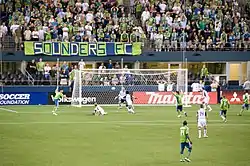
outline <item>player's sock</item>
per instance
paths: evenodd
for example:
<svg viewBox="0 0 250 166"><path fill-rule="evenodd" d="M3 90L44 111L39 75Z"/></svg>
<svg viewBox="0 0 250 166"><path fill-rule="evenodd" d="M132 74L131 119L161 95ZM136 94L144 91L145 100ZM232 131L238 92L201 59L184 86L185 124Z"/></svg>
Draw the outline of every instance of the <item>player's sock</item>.
<svg viewBox="0 0 250 166"><path fill-rule="evenodd" d="M198 129L198 135L200 139L201 137L201 129Z"/></svg>
<svg viewBox="0 0 250 166"><path fill-rule="evenodd" d="M223 120L224 122L225 118L222 114L221 117Z"/></svg>
<svg viewBox="0 0 250 166"><path fill-rule="evenodd" d="M207 137L207 129L204 129L204 137Z"/></svg>
<svg viewBox="0 0 250 166"><path fill-rule="evenodd" d="M207 106L209 112L213 110L212 109L210 105Z"/></svg>
<svg viewBox="0 0 250 166"><path fill-rule="evenodd" d="M180 161L183 162L184 162L184 158L183 154L180 154Z"/></svg>
<svg viewBox="0 0 250 166"><path fill-rule="evenodd" d="M245 109L241 109L240 113L238 114L241 116L244 110Z"/></svg>

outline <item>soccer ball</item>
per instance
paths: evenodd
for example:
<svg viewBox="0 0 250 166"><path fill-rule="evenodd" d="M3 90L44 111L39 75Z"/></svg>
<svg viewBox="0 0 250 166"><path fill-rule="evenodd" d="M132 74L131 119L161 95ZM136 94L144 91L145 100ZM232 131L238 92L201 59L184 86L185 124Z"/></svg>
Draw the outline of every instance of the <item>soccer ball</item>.
<svg viewBox="0 0 250 166"><path fill-rule="evenodd" d="M113 87L112 86L111 90L115 90L117 88Z"/></svg>

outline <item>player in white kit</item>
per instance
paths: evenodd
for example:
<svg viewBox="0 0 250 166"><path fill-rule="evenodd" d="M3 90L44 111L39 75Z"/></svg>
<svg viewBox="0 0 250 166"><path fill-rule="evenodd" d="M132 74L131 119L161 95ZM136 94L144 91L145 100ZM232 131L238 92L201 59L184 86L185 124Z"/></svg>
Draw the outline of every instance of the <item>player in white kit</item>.
<svg viewBox="0 0 250 166"><path fill-rule="evenodd" d="M114 99L117 99L118 98L119 102L118 100L119 109L123 108L122 107L122 104L126 102L126 92L124 87L122 87L120 93L119 91L119 95Z"/></svg>
<svg viewBox="0 0 250 166"><path fill-rule="evenodd" d="M107 114L101 106L99 106L96 102L95 104L95 108L93 114L94 115L99 115L104 116L102 115L107 115Z"/></svg>
<svg viewBox="0 0 250 166"><path fill-rule="evenodd" d="M207 91L203 88L202 90L202 94L203 98L204 109L210 111L208 112L212 111L212 109L210 105L209 104L210 97L209 96Z"/></svg>
<svg viewBox="0 0 250 166"><path fill-rule="evenodd" d="M205 138L208 137L207 134L207 114L204 108L204 105L202 104L201 103L200 108L197 112L197 113L196 117L197 115L198 129L198 137L201 138L202 127L204 130L204 136Z"/></svg>
<svg viewBox="0 0 250 166"><path fill-rule="evenodd" d="M135 113L134 110L132 99L132 96L128 93L130 92L126 91L126 108L127 106L128 113L132 113L133 115Z"/></svg>

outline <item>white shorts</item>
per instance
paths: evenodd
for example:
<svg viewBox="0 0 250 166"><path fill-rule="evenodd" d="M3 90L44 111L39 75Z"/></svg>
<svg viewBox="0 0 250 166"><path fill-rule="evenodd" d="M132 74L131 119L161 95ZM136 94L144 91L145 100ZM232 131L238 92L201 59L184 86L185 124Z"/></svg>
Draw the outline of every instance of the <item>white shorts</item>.
<svg viewBox="0 0 250 166"><path fill-rule="evenodd" d="M132 106L133 105L132 101L127 101L127 106Z"/></svg>
<svg viewBox="0 0 250 166"><path fill-rule="evenodd" d="M203 104L209 104L209 98L204 98L203 102L205 103Z"/></svg>
<svg viewBox="0 0 250 166"><path fill-rule="evenodd" d="M207 126L206 121L207 120L198 120L198 127L203 127Z"/></svg>

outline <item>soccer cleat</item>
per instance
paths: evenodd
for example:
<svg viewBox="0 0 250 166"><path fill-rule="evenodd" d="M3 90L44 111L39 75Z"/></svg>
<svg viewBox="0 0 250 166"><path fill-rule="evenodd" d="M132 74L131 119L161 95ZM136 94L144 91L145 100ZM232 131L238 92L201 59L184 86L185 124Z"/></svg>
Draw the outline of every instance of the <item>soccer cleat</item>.
<svg viewBox="0 0 250 166"><path fill-rule="evenodd" d="M197 137L200 139L201 137L202 136Z"/></svg>
<svg viewBox="0 0 250 166"><path fill-rule="evenodd" d="M185 160L184 159L180 159L180 162L185 162Z"/></svg>
<svg viewBox="0 0 250 166"><path fill-rule="evenodd" d="M225 119L224 121L226 124L227 120L227 119Z"/></svg>
<svg viewBox="0 0 250 166"><path fill-rule="evenodd" d="M190 162L192 161L188 158L185 158L185 161Z"/></svg>
<svg viewBox="0 0 250 166"><path fill-rule="evenodd" d="M208 136L206 135L204 135L204 138L208 138Z"/></svg>
<svg viewBox="0 0 250 166"><path fill-rule="evenodd" d="M237 114L239 116L243 116L241 114Z"/></svg>
<svg viewBox="0 0 250 166"><path fill-rule="evenodd" d="M58 114L54 112L53 111L53 115L56 115L57 117Z"/></svg>
<svg viewBox="0 0 250 166"><path fill-rule="evenodd" d="M185 111L184 115L187 117L187 113Z"/></svg>
<svg viewBox="0 0 250 166"><path fill-rule="evenodd" d="M180 115L176 116L179 118L182 116Z"/></svg>

